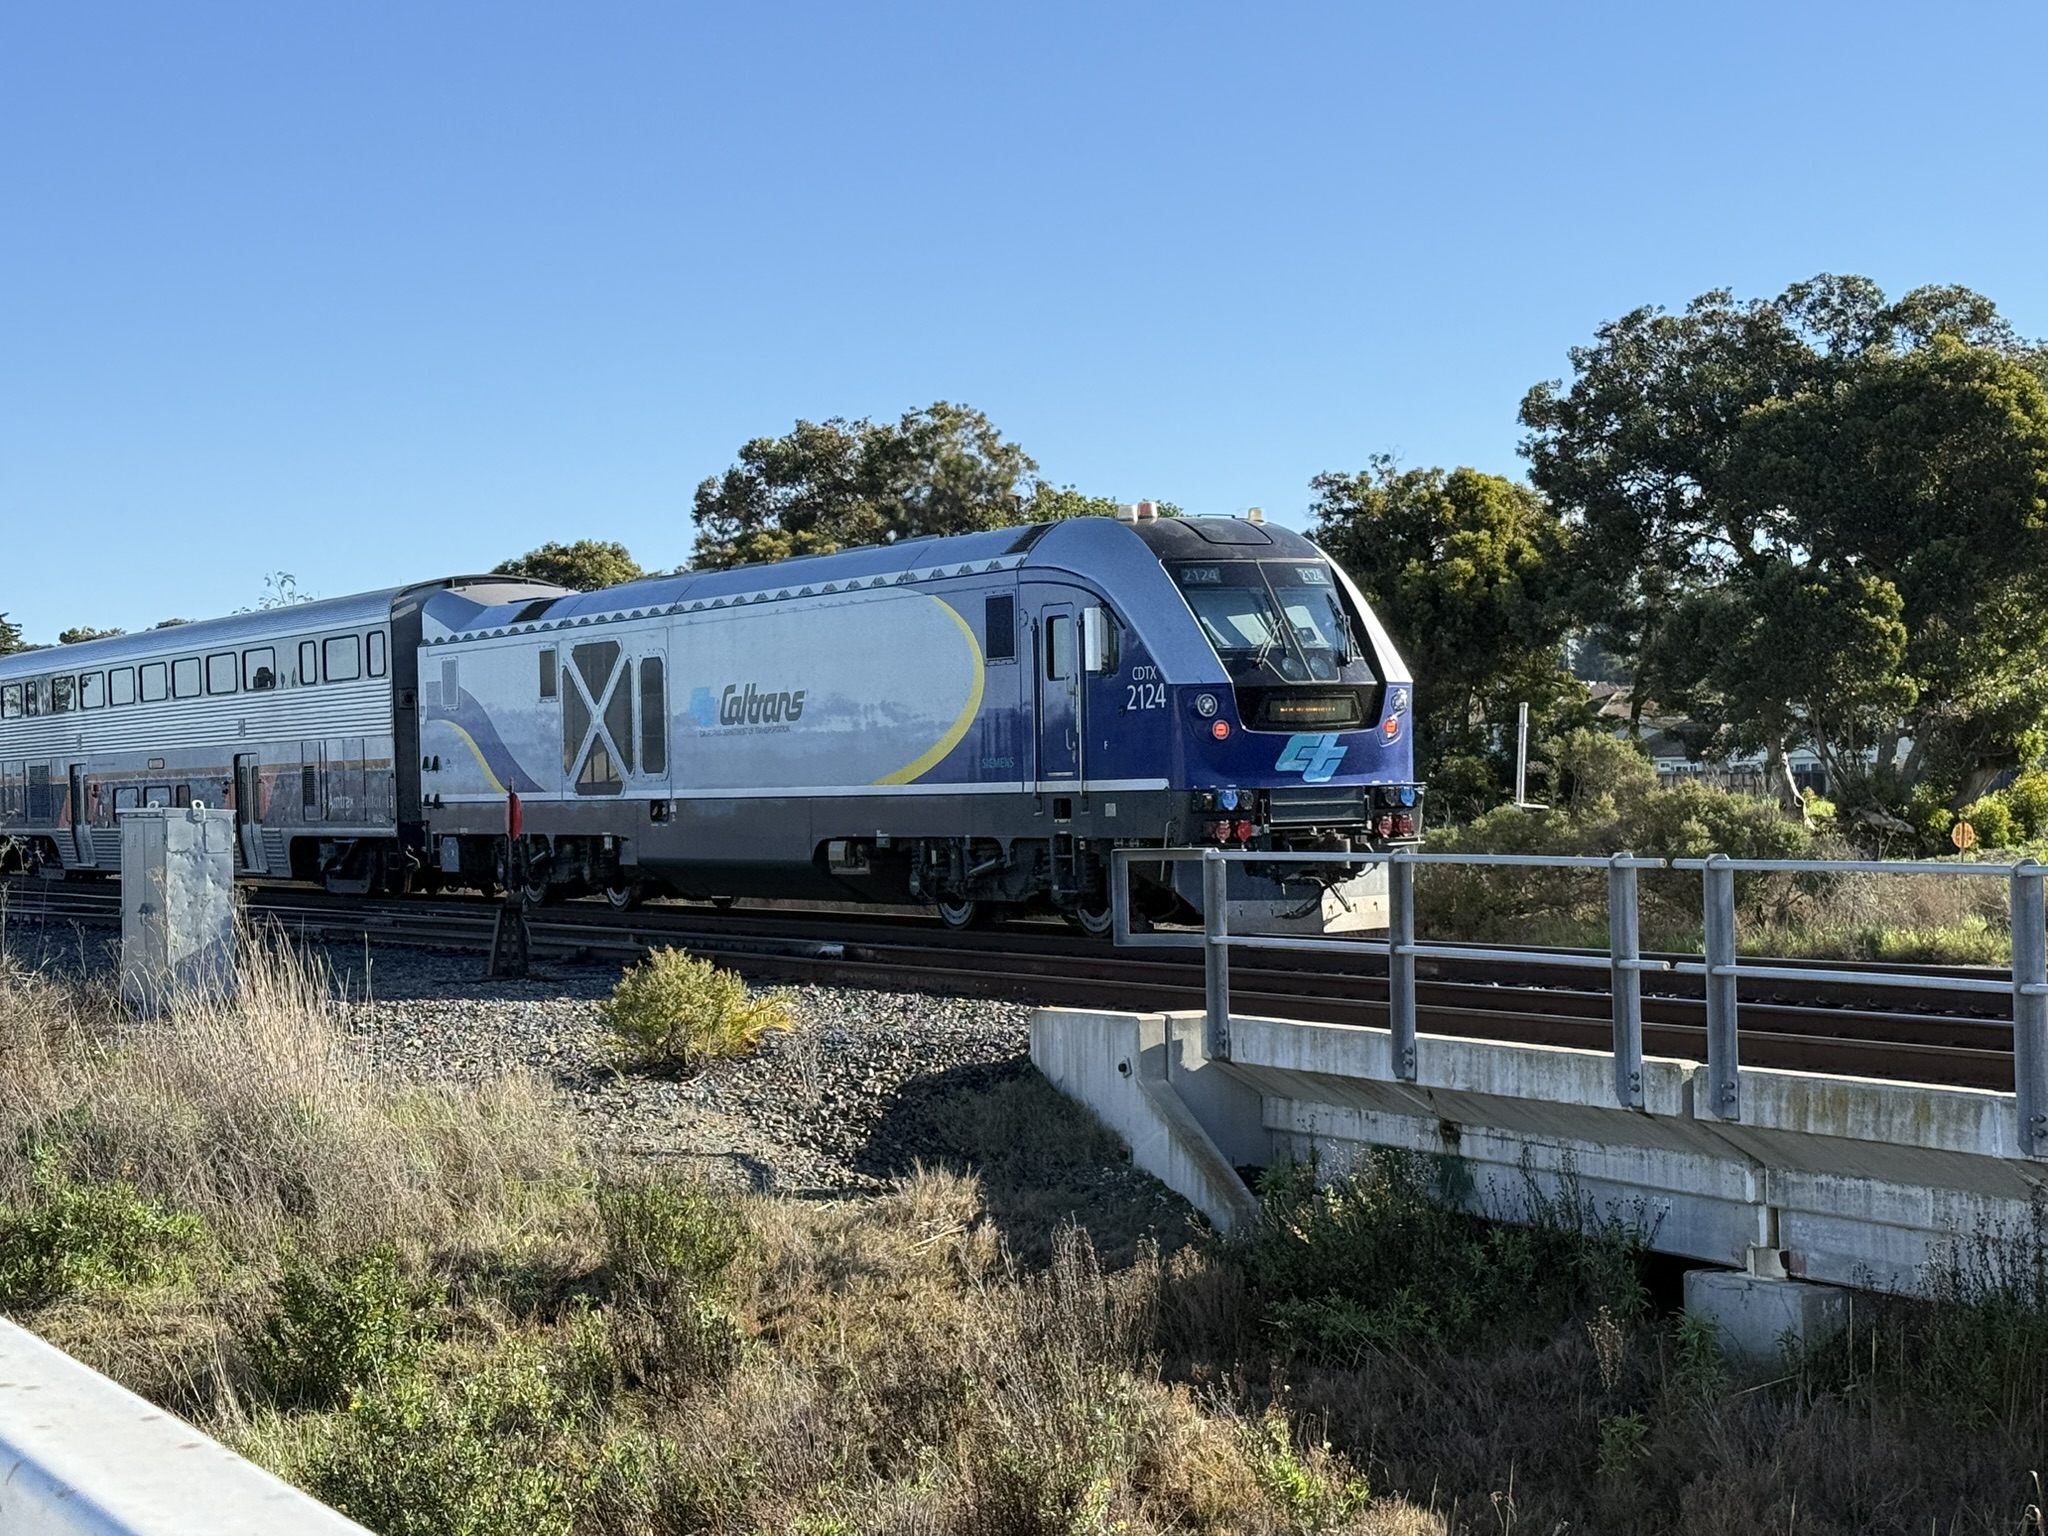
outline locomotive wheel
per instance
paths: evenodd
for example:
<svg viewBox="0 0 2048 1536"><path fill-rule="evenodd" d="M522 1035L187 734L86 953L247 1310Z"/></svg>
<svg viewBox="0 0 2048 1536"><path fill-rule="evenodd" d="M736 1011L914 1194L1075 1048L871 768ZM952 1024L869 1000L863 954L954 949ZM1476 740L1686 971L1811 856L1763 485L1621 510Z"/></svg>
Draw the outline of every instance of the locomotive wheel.
<svg viewBox="0 0 2048 1536"><path fill-rule="evenodd" d="M1095 939L1112 937L1114 926L1113 908L1105 898L1099 910L1077 904L1074 908L1062 911L1062 917L1066 923L1088 937Z"/></svg>
<svg viewBox="0 0 2048 1536"><path fill-rule="evenodd" d="M970 899L955 901L941 898L935 903L936 909L943 922L951 929L962 930L985 926L993 915L990 904Z"/></svg>
<svg viewBox="0 0 2048 1536"><path fill-rule="evenodd" d="M531 907L538 907L555 904L562 897L544 876L530 876L522 887L521 893L525 904Z"/></svg>
<svg viewBox="0 0 2048 1536"><path fill-rule="evenodd" d="M622 912L633 910L641 905L645 898L645 889L641 882L634 880L607 886L603 894L611 910Z"/></svg>

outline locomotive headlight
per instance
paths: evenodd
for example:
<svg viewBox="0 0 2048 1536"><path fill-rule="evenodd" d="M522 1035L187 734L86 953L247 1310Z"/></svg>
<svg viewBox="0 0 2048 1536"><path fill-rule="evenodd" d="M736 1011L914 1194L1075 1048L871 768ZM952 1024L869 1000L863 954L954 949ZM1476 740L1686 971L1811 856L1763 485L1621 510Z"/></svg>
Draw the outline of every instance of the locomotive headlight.
<svg viewBox="0 0 2048 1536"><path fill-rule="evenodd" d="M1416 803L1417 795L1415 787L1411 785L1402 785L1399 790L1398 795L1399 803L1404 807L1412 807Z"/></svg>
<svg viewBox="0 0 2048 1536"><path fill-rule="evenodd" d="M1201 718L1210 719L1216 715L1220 705L1215 695L1206 692L1197 696L1194 702L1195 711Z"/></svg>
<svg viewBox="0 0 2048 1536"><path fill-rule="evenodd" d="M1228 811L1237 809L1240 802L1239 792L1233 789L1224 789L1215 796L1216 805L1221 809Z"/></svg>
<svg viewBox="0 0 2048 1536"><path fill-rule="evenodd" d="M1390 703L1391 711L1397 714L1406 710L1410 702L1410 694L1408 689L1404 687L1397 687L1393 692Z"/></svg>

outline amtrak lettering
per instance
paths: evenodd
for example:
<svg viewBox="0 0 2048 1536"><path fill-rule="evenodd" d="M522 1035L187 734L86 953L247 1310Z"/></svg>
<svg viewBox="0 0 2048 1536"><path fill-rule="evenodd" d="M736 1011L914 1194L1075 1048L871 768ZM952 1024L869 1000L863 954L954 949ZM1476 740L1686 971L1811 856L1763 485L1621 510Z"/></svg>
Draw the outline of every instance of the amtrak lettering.
<svg viewBox="0 0 2048 1536"><path fill-rule="evenodd" d="M799 720L803 712L806 690L763 692L750 682L742 694L739 684L726 685L721 698L718 718L721 725L749 725Z"/></svg>

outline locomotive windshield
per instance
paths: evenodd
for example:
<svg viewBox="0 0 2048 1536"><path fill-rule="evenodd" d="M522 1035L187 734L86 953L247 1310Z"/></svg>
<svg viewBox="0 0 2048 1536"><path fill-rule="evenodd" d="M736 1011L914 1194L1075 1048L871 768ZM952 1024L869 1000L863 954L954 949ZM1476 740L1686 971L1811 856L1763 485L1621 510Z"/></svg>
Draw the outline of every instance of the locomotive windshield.
<svg viewBox="0 0 2048 1536"><path fill-rule="evenodd" d="M1247 683L1337 682L1366 685L1376 682L1359 623L1325 565L1315 561L1239 561L1177 563L1172 570L1185 600L1235 681Z"/></svg>

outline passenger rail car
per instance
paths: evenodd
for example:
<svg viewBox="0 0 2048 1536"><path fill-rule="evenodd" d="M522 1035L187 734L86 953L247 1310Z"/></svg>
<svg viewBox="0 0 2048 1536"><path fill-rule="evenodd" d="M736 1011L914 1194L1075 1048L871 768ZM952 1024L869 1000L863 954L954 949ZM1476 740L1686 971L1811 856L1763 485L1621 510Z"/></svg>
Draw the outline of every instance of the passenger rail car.
<svg viewBox="0 0 2048 1536"><path fill-rule="evenodd" d="M1340 856L1419 837L1421 787L1412 782L1411 677L1373 613L1345 574L1297 533L1245 519L1083 519L636 582L594 593L480 605L474 592L427 593L419 658L419 791L434 872L446 882L486 885L501 877L511 796L534 897L601 888L622 906L647 893L933 903L955 925L1015 906L1051 907L1097 933L1109 926L1108 853L1116 847L1213 846L1330 852L1329 867L1268 866L1231 895L1305 913L1346 869ZM1200 892L1196 866L1141 865L1140 905L1154 915L1186 914Z"/></svg>
<svg viewBox="0 0 2048 1536"><path fill-rule="evenodd" d="M416 687L422 603L430 594L490 604L563 596L559 587L495 577L455 579L285 607L0 657L0 868L60 874L119 871L119 813L134 806L205 804L234 808L239 828L238 867L243 873L316 880L339 892L404 887L423 841L418 791Z"/></svg>

